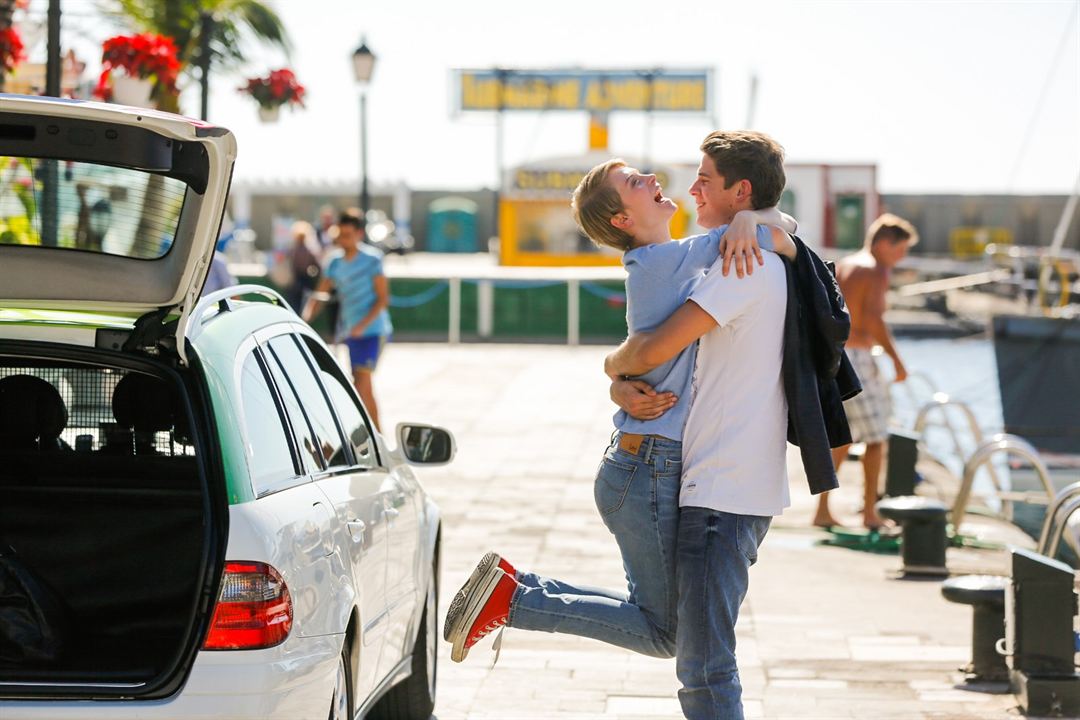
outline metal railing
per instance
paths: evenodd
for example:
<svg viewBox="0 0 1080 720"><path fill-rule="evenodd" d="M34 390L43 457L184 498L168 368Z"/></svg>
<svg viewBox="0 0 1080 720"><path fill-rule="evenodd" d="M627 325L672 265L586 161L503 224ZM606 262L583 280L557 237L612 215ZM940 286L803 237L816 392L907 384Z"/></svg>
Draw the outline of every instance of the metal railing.
<svg viewBox="0 0 1080 720"><path fill-rule="evenodd" d="M934 392L931 401L919 408L914 425L914 432L922 438L930 421L931 414L936 410L940 411L941 421L937 425L948 431L956 457L964 463L966 455L955 427L948 411L950 407L958 409L966 419L970 433L977 448L985 442L983 434L976 417L970 406L961 401L951 399L946 393ZM1004 493L1004 488L995 467L991 463L987 468L996 493L1000 496ZM1010 502L1006 518L1012 521L1012 507ZM923 375L923 380L933 390L933 384Z"/></svg>
<svg viewBox="0 0 1080 720"><path fill-rule="evenodd" d="M1065 536L1070 517L1080 509L1080 482L1072 483L1055 494L1049 470L1036 449L1021 437L1004 433L995 434L989 440L985 439L974 412L969 405L938 391L929 377L922 373L909 373L909 380L914 379L928 387L932 399L919 408L913 427L922 442L935 410L940 413L940 421L933 424L948 431L957 458L964 460L965 455L957 430L952 421L948 408L957 408L966 420L976 446L970 457L965 460L960 490L956 496L951 514L952 525L958 530L966 514L976 474L985 465L991 479L996 497L1002 501L1004 518L1011 522L1013 518L1013 507L1016 502L1049 505L1041 530L1037 550L1042 555L1054 558L1063 536L1080 557L1080 540L1075 533ZM1043 491L1017 492L1005 489L991 460L1002 453L1018 456L1031 463L1043 487ZM916 392L910 383L905 383L913 404L917 404Z"/></svg>
<svg viewBox="0 0 1080 720"><path fill-rule="evenodd" d="M965 464L961 486L955 500L951 518L954 527L958 531L965 515L975 475L980 468L1000 452L1019 456L1032 464L1046 493L1030 492L997 491L997 496L1007 503L1019 501L1035 504L1052 504L1055 498L1055 494L1048 470L1037 450L1024 439L1014 435L1003 433L995 435L979 445Z"/></svg>
<svg viewBox="0 0 1080 720"><path fill-rule="evenodd" d="M1061 539L1068 526L1068 521L1072 514L1080 508L1080 482L1075 482L1065 487L1057 494L1049 508L1041 530L1037 552L1047 557L1055 557ZM1071 544L1075 552L1080 556L1080 544L1075 535L1070 535Z"/></svg>

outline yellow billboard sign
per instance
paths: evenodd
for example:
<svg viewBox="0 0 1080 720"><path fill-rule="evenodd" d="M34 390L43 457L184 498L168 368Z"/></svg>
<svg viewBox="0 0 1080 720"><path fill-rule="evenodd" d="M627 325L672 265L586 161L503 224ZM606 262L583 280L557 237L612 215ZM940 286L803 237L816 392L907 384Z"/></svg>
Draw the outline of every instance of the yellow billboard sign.
<svg viewBox="0 0 1080 720"><path fill-rule="evenodd" d="M537 192L546 192L571 193L577 186L588 170L518 169L512 174L512 187L514 191ZM658 183L662 186L666 186L668 182L668 175L662 171L655 171Z"/></svg>
<svg viewBox="0 0 1080 720"><path fill-rule="evenodd" d="M711 73L707 70L625 70L609 71L587 70L494 70L458 70L458 105L462 111L587 111L597 113L616 111L680 112L707 112Z"/></svg>

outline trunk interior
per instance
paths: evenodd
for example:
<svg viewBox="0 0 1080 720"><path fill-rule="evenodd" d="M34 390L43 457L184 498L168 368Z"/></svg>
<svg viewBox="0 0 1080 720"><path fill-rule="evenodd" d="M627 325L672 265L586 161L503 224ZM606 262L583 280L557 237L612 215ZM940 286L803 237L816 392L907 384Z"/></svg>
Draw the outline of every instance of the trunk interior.
<svg viewBox="0 0 1080 720"><path fill-rule="evenodd" d="M178 382L135 370L0 356L0 549L7 549L56 602L40 611L58 631L58 651L49 659L21 657L3 650L5 629L0 605L0 696L5 694L4 683L128 684L127 695L139 694L138 687L160 684L162 674L173 674L181 659L192 652L191 632L198 618L199 599L205 585L210 504L190 432L191 424Z"/></svg>

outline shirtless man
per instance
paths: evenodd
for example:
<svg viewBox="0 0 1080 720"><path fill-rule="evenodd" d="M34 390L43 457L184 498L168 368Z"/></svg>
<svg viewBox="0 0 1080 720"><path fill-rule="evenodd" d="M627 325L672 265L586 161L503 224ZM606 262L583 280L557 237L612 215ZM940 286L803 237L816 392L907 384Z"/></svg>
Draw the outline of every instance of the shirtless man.
<svg viewBox="0 0 1080 720"><path fill-rule="evenodd" d="M918 234L910 222L891 214L883 214L867 230L864 248L837 264L837 278L851 314L851 332L845 348L863 386L863 392L844 403L854 442L866 443L866 449L862 459L864 474L864 498L863 523L868 529L876 530L884 523L875 510L883 454L891 408L888 383L881 376L871 351L878 344L894 363L896 383L906 380L907 372L883 318L891 271L918 241ZM838 525L829 508L828 493L822 493L813 524L822 527ZM838 470L851 446L843 446L832 450L834 464Z"/></svg>

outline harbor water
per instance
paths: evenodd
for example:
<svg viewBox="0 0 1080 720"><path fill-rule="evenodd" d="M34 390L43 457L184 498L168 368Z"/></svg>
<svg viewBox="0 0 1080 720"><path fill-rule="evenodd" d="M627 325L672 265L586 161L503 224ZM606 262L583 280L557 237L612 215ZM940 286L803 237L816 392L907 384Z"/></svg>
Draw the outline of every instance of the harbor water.
<svg viewBox="0 0 1080 720"><path fill-rule="evenodd" d="M899 339L897 346L911 377L904 383L891 385L894 427L911 430L921 407L932 399L934 392L942 393L969 406L977 420L983 439L1003 431L1004 424L994 348L990 338L977 337L962 339ZM952 433L941 424L942 411L935 411L925 434L925 448L957 478L962 477L965 461L979 444L964 414L954 408L948 410ZM1004 490L1041 490L1042 486L1030 465L1022 461L1011 463L1003 454L995 457L993 463ZM1044 506L1019 503L1014 509L1013 521L1032 536L1037 536L1045 513ZM994 487L985 467L975 478L973 493L982 497L991 509L1000 511L1000 503L991 496ZM1076 469L1050 466L1051 483L1058 489L1079 479ZM877 359L887 377L893 374L892 364L884 355Z"/></svg>
<svg viewBox="0 0 1080 720"><path fill-rule="evenodd" d="M946 393L950 399L962 402L970 407L976 418L983 436L988 437L1003 430L1003 418L996 363L992 342L984 337L957 339L898 339L896 344L910 376L907 382L891 385L894 424L901 428L912 429L920 408L932 399L935 392ZM962 474L963 460L959 458L950 433L935 423L927 431L927 446L955 475ZM954 410L948 413L966 459L974 449L977 442L964 417ZM892 376L893 368L887 357L881 356L878 363L887 377ZM940 412L936 412L932 420L940 420Z"/></svg>

